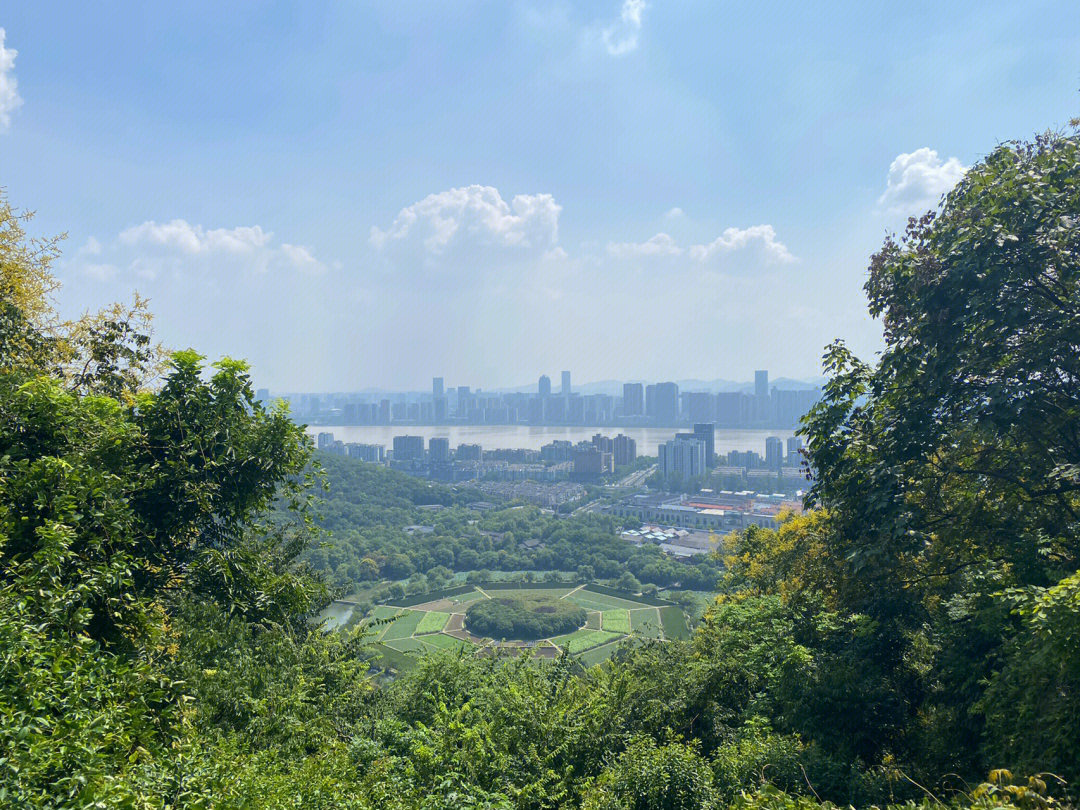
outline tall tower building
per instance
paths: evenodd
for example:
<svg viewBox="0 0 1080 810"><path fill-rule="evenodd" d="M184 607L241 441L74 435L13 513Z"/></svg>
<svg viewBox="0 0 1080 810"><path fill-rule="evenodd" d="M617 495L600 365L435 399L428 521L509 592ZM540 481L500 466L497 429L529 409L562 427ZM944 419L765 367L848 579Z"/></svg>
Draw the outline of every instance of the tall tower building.
<svg viewBox="0 0 1080 810"><path fill-rule="evenodd" d="M623 416L630 417L644 415L644 386L640 383L627 383L623 385Z"/></svg>
<svg viewBox="0 0 1080 810"><path fill-rule="evenodd" d="M755 373L755 395L760 400L766 400L769 396L769 391L768 370L757 370Z"/></svg>
<svg viewBox="0 0 1080 810"><path fill-rule="evenodd" d="M561 393L564 397L569 395L571 392L571 372L563 370L561 374Z"/></svg>
<svg viewBox="0 0 1080 810"><path fill-rule="evenodd" d="M434 377L433 380L432 387L433 399L438 399L444 395L444 377Z"/></svg>
<svg viewBox="0 0 1080 810"><path fill-rule="evenodd" d="M546 375L541 375L539 379L538 388L539 395L543 397L551 395L551 379Z"/></svg>

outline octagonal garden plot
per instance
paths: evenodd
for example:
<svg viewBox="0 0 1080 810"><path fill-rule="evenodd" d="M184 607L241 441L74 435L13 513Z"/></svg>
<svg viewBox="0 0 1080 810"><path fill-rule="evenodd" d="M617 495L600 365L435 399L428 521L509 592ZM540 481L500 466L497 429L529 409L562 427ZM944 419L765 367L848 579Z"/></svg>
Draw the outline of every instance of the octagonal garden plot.
<svg viewBox="0 0 1080 810"><path fill-rule="evenodd" d="M481 655L516 654L530 649L537 658L557 658L564 650L578 656L587 666L606 660L623 640L632 637L666 640L688 638L689 632L681 608L654 597L636 596L595 585L485 583L481 585L454 588L376 607L372 618L384 621L374 624L375 639L398 660L401 653L419 654L450 649L472 649Z"/></svg>

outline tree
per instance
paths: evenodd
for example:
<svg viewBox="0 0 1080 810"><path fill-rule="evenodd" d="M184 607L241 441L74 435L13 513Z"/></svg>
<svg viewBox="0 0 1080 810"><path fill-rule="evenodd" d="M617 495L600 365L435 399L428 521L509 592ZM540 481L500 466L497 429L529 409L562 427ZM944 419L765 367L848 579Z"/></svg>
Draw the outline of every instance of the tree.
<svg viewBox="0 0 1080 810"><path fill-rule="evenodd" d="M853 671L880 678L862 721L871 761L884 750L923 762L928 771L977 770L984 729L976 705L1015 624L998 594L1009 587L1047 587L1080 569L1080 263L1080 137L1047 133L1028 143L1005 143L969 171L937 211L911 222L902 238L888 240L872 260L867 285L871 313L883 322L886 347L876 367L859 361L839 342L828 349L826 394L803 426L814 481L809 501L830 516L814 540L824 545L813 576L843 613L864 617L869 634L844 646ZM993 758L995 743L987 739L984 755Z"/></svg>

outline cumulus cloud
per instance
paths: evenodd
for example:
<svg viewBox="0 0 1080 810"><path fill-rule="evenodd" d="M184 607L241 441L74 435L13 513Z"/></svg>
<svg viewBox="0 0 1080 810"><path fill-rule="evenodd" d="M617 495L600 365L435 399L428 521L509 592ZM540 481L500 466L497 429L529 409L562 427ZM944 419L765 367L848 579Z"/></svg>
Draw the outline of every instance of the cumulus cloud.
<svg viewBox="0 0 1080 810"><path fill-rule="evenodd" d="M891 162L885 190L878 200L878 204L893 213L912 213L934 207L942 195L951 190L968 169L954 156L943 162L936 151L925 146L911 153L901 153Z"/></svg>
<svg viewBox="0 0 1080 810"><path fill-rule="evenodd" d="M647 5L643 0L624 0L621 8L620 19L614 24L604 29L602 34L603 42L610 56L622 56L635 50L638 45L638 36L642 26L642 14Z"/></svg>
<svg viewBox="0 0 1080 810"><path fill-rule="evenodd" d="M708 244L694 245L689 250L689 255L699 261L705 261L715 257L750 248L759 250L765 259L778 263L789 263L796 260L784 244L777 239L775 229L770 224L761 224L742 229L732 227L725 230L722 235Z"/></svg>
<svg viewBox="0 0 1080 810"><path fill-rule="evenodd" d="M683 210L679 207L673 207L666 212L665 217L671 220L683 218L685 214Z"/></svg>
<svg viewBox="0 0 1080 810"><path fill-rule="evenodd" d="M610 255L620 258L628 258L654 256L674 256L681 255L683 251L667 233L658 233L647 241L640 243L627 242L619 243L609 243L606 250Z"/></svg>
<svg viewBox="0 0 1080 810"><path fill-rule="evenodd" d="M683 249L667 233L659 233L644 242L609 243L607 250L609 255L620 258L655 257L688 255L693 261L704 262L729 254L740 252L755 252L765 263L790 263L796 260L784 244L778 240L773 225L761 224L742 229L732 227L725 230L719 237L707 244L696 244Z"/></svg>
<svg viewBox="0 0 1080 810"><path fill-rule="evenodd" d="M418 244L429 254L438 255L455 248L495 247L519 250L550 250L558 240L558 221L561 209L550 194L517 195L508 204L501 196L498 190L489 186L471 185L432 194L420 201L402 209L387 229L371 228L369 241L376 248L382 250L393 246Z"/></svg>
<svg viewBox="0 0 1080 810"><path fill-rule="evenodd" d="M22 99L17 92L17 83L14 73L15 59L19 51L5 47L6 32L4 28L0 27L0 131L7 130L10 126L12 113L22 104Z"/></svg>
<svg viewBox="0 0 1080 810"><path fill-rule="evenodd" d="M180 218L165 222L147 221L123 230L106 246L92 235L76 254L75 264L84 274L99 280L108 280L116 276L120 268L124 268L144 278L153 278L165 270L200 272L264 272L270 269L282 268L311 273L325 271L325 266L308 248L287 243L274 244L272 233L258 226L208 229Z"/></svg>

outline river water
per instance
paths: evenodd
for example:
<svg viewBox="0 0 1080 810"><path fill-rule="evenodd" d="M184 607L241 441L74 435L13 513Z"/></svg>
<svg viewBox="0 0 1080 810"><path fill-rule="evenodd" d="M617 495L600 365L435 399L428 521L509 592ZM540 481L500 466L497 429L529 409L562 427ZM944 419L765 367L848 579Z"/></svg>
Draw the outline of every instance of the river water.
<svg viewBox="0 0 1080 810"><path fill-rule="evenodd" d="M671 439L676 432L689 432L691 428L666 428L497 425L462 425L458 426L314 426L308 428L308 433L314 437L321 432L331 432L338 441L384 445L388 450L392 447L394 435L418 435L424 437L426 443L431 437L447 437L452 449L461 444L479 444L485 449L538 449L554 440L567 440L573 442L588 440L597 432L612 438L620 432L636 440L638 455L656 456L658 445ZM715 434L715 452L721 455L733 450L743 451L752 450L764 455L766 438L772 436L785 440L795 434L790 430L716 429Z"/></svg>

